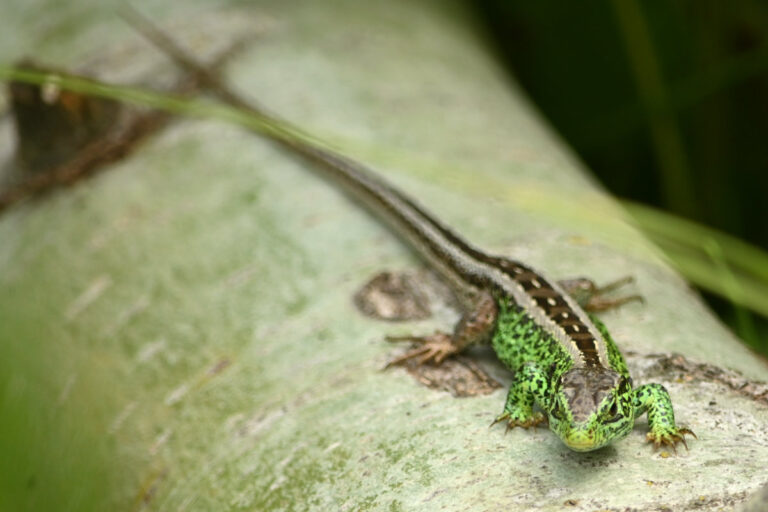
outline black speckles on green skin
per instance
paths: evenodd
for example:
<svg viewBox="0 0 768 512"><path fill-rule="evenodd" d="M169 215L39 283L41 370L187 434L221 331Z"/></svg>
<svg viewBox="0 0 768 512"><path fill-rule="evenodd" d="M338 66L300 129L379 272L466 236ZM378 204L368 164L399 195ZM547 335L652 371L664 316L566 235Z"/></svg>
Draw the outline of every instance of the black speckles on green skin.
<svg viewBox="0 0 768 512"><path fill-rule="evenodd" d="M610 368L592 368L576 367L570 353L523 310L505 301L500 301L496 330L491 342L498 358L516 374L509 390L503 413L493 422L506 421L508 428L519 426L527 428L548 420L549 426L571 449L578 451L594 450L625 436L631 431L635 418L648 411L650 432L646 438L657 447L663 444L674 447L677 442L685 443L684 434L693 434L690 430L676 428L670 397L660 384L647 384L634 391L626 363L604 325L597 318L591 318L605 340ZM568 388L569 382L583 383L579 389ZM609 382L609 388L599 386L604 382ZM584 408L585 397L590 407ZM542 411L533 411L536 404Z"/></svg>
<svg viewBox="0 0 768 512"><path fill-rule="evenodd" d="M548 369L553 364L572 366L573 363L567 351L553 337L548 334L523 310L505 302L500 302L496 328L492 341L492 345L499 359L511 370L517 370L527 362L534 362L538 365Z"/></svg>

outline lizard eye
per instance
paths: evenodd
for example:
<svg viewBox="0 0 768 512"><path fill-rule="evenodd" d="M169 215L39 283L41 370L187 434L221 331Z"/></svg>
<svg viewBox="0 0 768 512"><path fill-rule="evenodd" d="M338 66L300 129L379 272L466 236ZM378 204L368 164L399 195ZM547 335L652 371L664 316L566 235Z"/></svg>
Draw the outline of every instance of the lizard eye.
<svg viewBox="0 0 768 512"><path fill-rule="evenodd" d="M618 415L618 405L616 400L614 400L608 412L609 417L614 417Z"/></svg>

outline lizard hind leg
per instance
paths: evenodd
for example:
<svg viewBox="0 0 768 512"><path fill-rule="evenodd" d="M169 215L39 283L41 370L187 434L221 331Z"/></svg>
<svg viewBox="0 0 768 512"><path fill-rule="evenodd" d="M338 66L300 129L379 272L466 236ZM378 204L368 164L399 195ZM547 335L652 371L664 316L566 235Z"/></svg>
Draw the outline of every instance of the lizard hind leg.
<svg viewBox="0 0 768 512"><path fill-rule="evenodd" d="M479 297L471 311L464 314L455 327L453 334L449 334L439 331L431 335L421 336L388 336L386 341L395 342L410 342L416 345L404 354L389 361L385 367L399 365L414 359L419 365L429 363L439 365L447 358L462 351L469 346L483 342L489 339L495 328L498 309L495 299L489 293L483 293Z"/></svg>
<svg viewBox="0 0 768 512"><path fill-rule="evenodd" d="M395 366L403 363L407 361L415 359L419 365L431 362L438 365L442 363L446 358L461 351L460 345L454 342L453 337L443 332L438 331L431 335L421 336L387 336L386 340L390 342L411 342L417 345L405 353L389 361L385 367Z"/></svg>
<svg viewBox="0 0 768 512"><path fill-rule="evenodd" d="M644 298L637 294L614 298L604 296L634 281L633 276L627 276L602 286L598 286L595 282L587 278L578 278L558 281L558 284L583 308L589 312L600 312L617 308L627 303L635 301L644 302Z"/></svg>

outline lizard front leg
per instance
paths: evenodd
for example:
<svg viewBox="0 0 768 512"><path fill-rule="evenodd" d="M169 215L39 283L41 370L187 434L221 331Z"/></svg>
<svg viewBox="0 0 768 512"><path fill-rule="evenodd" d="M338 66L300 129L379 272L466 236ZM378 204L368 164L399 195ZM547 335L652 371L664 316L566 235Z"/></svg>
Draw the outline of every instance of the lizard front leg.
<svg viewBox="0 0 768 512"><path fill-rule="evenodd" d="M656 450L660 445L671 446L676 452L676 445L679 441L688 449L684 436L688 434L696 438L694 432L686 428L678 428L675 423L673 408L670 397L666 389L661 384L647 384L634 389L632 402L635 410L635 419L647 411L650 430L646 437L648 441L653 443Z"/></svg>
<svg viewBox="0 0 768 512"><path fill-rule="evenodd" d="M409 360L415 359L418 364L432 363L440 364L449 356L460 353L468 346L486 341L493 332L498 314L498 307L495 300L489 292L483 292L478 296L473 308L462 316L455 328L453 334L449 334L439 331L431 335L423 336L407 336L387 337L387 341L396 342L406 341L417 344L417 346L387 363L386 367L401 364Z"/></svg>
<svg viewBox="0 0 768 512"><path fill-rule="evenodd" d="M545 415L541 411L533 412L534 403L543 408L546 408L549 387L547 376L537 364L528 362L516 372L513 382L510 387L503 413L494 420L491 426L502 421L507 421L507 430L517 426L525 428L538 425L546 421Z"/></svg>

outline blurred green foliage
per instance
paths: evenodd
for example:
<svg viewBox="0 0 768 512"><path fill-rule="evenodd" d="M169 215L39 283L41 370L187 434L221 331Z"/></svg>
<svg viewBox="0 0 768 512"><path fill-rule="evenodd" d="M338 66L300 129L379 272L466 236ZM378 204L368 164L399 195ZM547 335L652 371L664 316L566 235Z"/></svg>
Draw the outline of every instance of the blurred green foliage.
<svg viewBox="0 0 768 512"><path fill-rule="evenodd" d="M768 247L768 226L765 202L768 190L768 3L758 0L683 0L674 2L626 0L586 0L579 2L487 0L474 3L497 48L532 99L614 195L654 206L733 235L759 247ZM719 280L719 292L731 298L742 293L732 283L761 284L759 276L728 271L731 262L720 257L730 251L728 242L712 244L699 237L697 252L708 255L708 270L692 271L696 265L667 244L662 244L685 275L700 274L695 283L712 291L712 280ZM765 317L752 315L734 302L707 296L717 311L751 345L768 356L768 322ZM679 237L696 238L696 225L676 223ZM641 226L648 220L660 227L658 218L639 217Z"/></svg>

